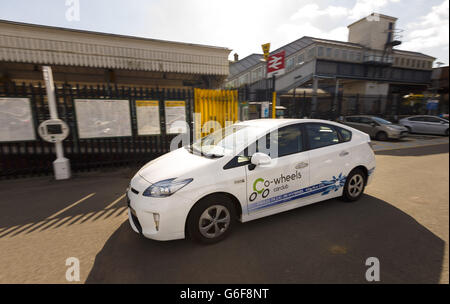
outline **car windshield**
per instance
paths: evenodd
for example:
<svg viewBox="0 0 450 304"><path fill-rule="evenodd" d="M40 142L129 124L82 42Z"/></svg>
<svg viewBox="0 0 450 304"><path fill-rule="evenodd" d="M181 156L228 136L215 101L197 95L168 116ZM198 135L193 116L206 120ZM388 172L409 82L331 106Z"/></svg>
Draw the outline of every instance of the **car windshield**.
<svg viewBox="0 0 450 304"><path fill-rule="evenodd" d="M262 128L243 125L233 125L214 132L204 137L187 147L191 153L197 153L207 157L221 157L227 155L235 154L245 149L250 144L254 142L258 137L262 135Z"/></svg>
<svg viewBox="0 0 450 304"><path fill-rule="evenodd" d="M380 124L386 125L390 125L393 123L391 122L378 117L372 117L373 120Z"/></svg>

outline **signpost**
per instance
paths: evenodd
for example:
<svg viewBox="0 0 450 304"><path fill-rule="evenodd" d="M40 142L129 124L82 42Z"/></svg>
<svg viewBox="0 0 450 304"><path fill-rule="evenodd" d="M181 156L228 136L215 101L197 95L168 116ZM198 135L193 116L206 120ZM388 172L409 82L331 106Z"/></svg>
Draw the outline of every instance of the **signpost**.
<svg viewBox="0 0 450 304"><path fill-rule="evenodd" d="M48 142L53 142L55 145L56 154L57 158L53 163L54 172L56 180L60 180L69 179L71 175L70 165L70 161L64 157L64 154L62 142L68 135L69 130L66 124L58 118L58 114L55 93L52 71L49 66L43 66L43 73L46 89L50 114L51 119L42 123L39 128L38 131L41 137Z"/></svg>
<svg viewBox="0 0 450 304"><path fill-rule="evenodd" d="M276 75L280 75L284 74L285 70L285 51L281 51L281 52L268 56L267 63L267 78L272 77L272 87L273 91L272 96L272 118L276 118L276 101L277 97L276 96L275 85Z"/></svg>

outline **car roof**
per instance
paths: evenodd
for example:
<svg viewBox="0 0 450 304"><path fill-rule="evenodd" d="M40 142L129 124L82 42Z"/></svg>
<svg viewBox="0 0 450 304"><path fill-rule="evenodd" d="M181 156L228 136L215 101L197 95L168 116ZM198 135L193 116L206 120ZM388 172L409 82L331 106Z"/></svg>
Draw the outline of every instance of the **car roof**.
<svg viewBox="0 0 450 304"><path fill-rule="evenodd" d="M256 127L267 130L272 129L279 127L296 123L323 123L335 125L341 125L333 121L317 119L276 119L268 118L266 119L259 119L249 120L237 123L238 125L251 126Z"/></svg>

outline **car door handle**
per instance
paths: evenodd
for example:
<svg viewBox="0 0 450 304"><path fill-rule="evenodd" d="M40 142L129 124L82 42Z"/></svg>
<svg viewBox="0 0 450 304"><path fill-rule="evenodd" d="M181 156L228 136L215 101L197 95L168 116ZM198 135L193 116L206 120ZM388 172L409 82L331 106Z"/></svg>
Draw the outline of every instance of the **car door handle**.
<svg viewBox="0 0 450 304"><path fill-rule="evenodd" d="M299 169L306 168L309 164L305 162L300 162L302 163L298 163L295 167L297 169Z"/></svg>
<svg viewBox="0 0 450 304"><path fill-rule="evenodd" d="M343 151L339 153L339 156L343 157L348 155L350 153L346 151Z"/></svg>

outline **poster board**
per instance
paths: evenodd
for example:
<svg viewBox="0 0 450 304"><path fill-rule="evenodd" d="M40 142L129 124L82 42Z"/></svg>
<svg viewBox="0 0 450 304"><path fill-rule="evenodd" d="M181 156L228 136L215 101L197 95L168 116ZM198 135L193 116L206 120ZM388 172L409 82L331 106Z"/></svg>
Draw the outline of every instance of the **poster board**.
<svg viewBox="0 0 450 304"><path fill-rule="evenodd" d="M78 134L81 139L95 138L132 136L131 126L129 102L128 100L95 99L75 99L75 107L77 120Z"/></svg>
<svg viewBox="0 0 450 304"><path fill-rule="evenodd" d="M172 134L187 133L186 122L186 105L185 101L177 100L166 100L165 103L165 108L166 130L166 134Z"/></svg>
<svg viewBox="0 0 450 304"><path fill-rule="evenodd" d="M136 111L137 125L138 135L157 135L161 134L160 121L159 100L136 100L135 105L136 103Z"/></svg>
<svg viewBox="0 0 450 304"><path fill-rule="evenodd" d="M0 98L0 142L23 141L35 140L36 138L34 127L34 122L31 110L30 101L28 98Z"/></svg>

